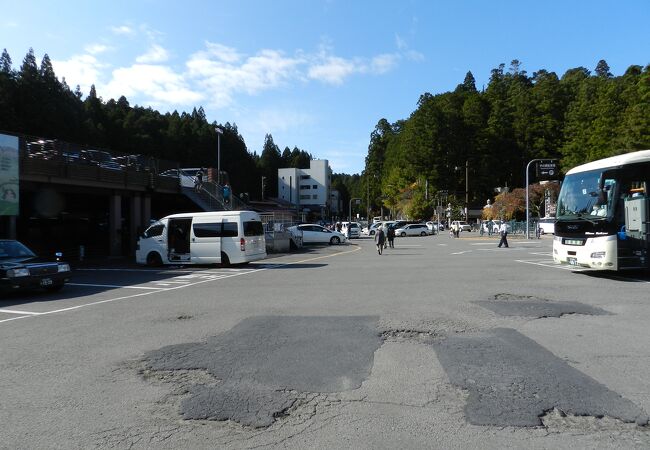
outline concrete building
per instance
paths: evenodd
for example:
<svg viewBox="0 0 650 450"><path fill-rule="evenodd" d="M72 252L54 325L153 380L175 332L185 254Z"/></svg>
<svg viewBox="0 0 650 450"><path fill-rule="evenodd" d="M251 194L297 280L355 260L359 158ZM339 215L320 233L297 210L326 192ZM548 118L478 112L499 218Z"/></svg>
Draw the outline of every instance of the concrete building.
<svg viewBox="0 0 650 450"><path fill-rule="evenodd" d="M278 198L295 206L298 211L311 213L324 219L328 217L330 213L331 179L332 172L327 160L311 160L309 169L285 168L278 169Z"/></svg>

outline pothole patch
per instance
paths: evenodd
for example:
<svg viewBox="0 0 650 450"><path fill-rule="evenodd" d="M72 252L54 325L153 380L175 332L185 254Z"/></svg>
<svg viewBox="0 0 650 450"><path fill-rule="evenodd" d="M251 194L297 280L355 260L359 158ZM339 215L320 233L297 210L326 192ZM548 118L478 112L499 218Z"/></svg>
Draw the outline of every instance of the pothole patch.
<svg viewBox="0 0 650 450"><path fill-rule="evenodd" d="M302 393L326 393L357 389L370 374L375 352L383 341L377 329L378 316L336 317L260 316L243 320L229 331L203 342L172 345L147 353L143 359L149 377L157 373L186 373L185 378L199 376L204 381L194 384L187 382L189 394L181 403L181 415L187 419L233 420L243 425L255 427L267 427L284 414Z"/></svg>
<svg viewBox="0 0 650 450"><path fill-rule="evenodd" d="M548 318L552 317L557 318L567 315L577 314L586 315L608 315L610 313L600 308L587 305L574 301L554 301L542 298L531 296L525 296L510 294L496 294L492 300L472 302L497 314L510 317L512 316L542 318Z"/></svg>
<svg viewBox="0 0 650 450"><path fill-rule="evenodd" d="M648 425L648 416L641 408L568 364L529 338L512 329L499 328L472 335L455 335L433 344L438 357L452 384L467 390L469 394L465 408L466 419L472 424L483 425L531 427L542 425L541 417L555 409L574 416L610 417L626 423Z"/></svg>

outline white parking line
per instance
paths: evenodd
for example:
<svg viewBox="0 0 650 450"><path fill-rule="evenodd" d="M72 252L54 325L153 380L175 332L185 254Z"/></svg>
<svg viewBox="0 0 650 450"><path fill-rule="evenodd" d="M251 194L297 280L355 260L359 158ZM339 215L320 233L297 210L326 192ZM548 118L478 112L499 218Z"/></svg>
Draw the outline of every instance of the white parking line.
<svg viewBox="0 0 650 450"><path fill-rule="evenodd" d="M471 250L467 250L469 251L465 251L450 253L452 255L460 255L466 253L470 253L473 251Z"/></svg>
<svg viewBox="0 0 650 450"><path fill-rule="evenodd" d="M67 283L67 285L74 286L100 287L111 288L115 288L136 289L158 289L153 287L133 286L115 285L101 284L79 283Z"/></svg>
<svg viewBox="0 0 650 450"><path fill-rule="evenodd" d="M17 314L37 315L41 314L42 313L25 311L14 310L4 309L0 309L0 313Z"/></svg>
<svg viewBox="0 0 650 450"><path fill-rule="evenodd" d="M543 260L534 261L524 260L514 260L517 262L545 267L555 269L566 270L578 272L584 271L590 269L575 266L558 264L553 261Z"/></svg>
<svg viewBox="0 0 650 450"><path fill-rule="evenodd" d="M87 307L140 297L163 292L181 289L216 280L214 279L205 279L192 283L166 288L141 288L144 289L150 289L146 292L124 296L93 302L56 310L37 313L25 313L26 315L19 316L7 319L0 320L0 323L26 318L38 316L43 316L76 310ZM258 272L281 267L289 266L332 257L354 252L361 250L361 247L356 246L349 250L338 253L313 257L302 260L294 261L286 263L277 263L270 267L265 267L257 269L251 269L245 272L234 273L224 276L218 279L234 277ZM127 287L125 286L117 286L120 287Z"/></svg>

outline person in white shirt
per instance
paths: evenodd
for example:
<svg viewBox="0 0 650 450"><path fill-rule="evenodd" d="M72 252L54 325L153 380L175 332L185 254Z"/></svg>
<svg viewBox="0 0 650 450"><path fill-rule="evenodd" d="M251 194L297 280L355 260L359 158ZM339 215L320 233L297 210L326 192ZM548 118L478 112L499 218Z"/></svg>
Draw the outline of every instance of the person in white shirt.
<svg viewBox="0 0 650 450"><path fill-rule="evenodd" d="M499 230L501 238L498 247L501 248L503 244L507 249L509 247L507 239L507 235L508 233L507 229L507 225L505 221L502 221Z"/></svg>

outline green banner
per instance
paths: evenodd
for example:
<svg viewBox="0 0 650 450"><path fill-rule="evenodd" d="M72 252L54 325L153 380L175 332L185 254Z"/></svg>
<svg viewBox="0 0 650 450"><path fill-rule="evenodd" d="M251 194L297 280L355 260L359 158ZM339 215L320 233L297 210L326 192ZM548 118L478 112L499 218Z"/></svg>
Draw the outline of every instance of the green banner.
<svg viewBox="0 0 650 450"><path fill-rule="evenodd" d="M0 216L19 215L19 144L18 137L14 136L0 134Z"/></svg>

